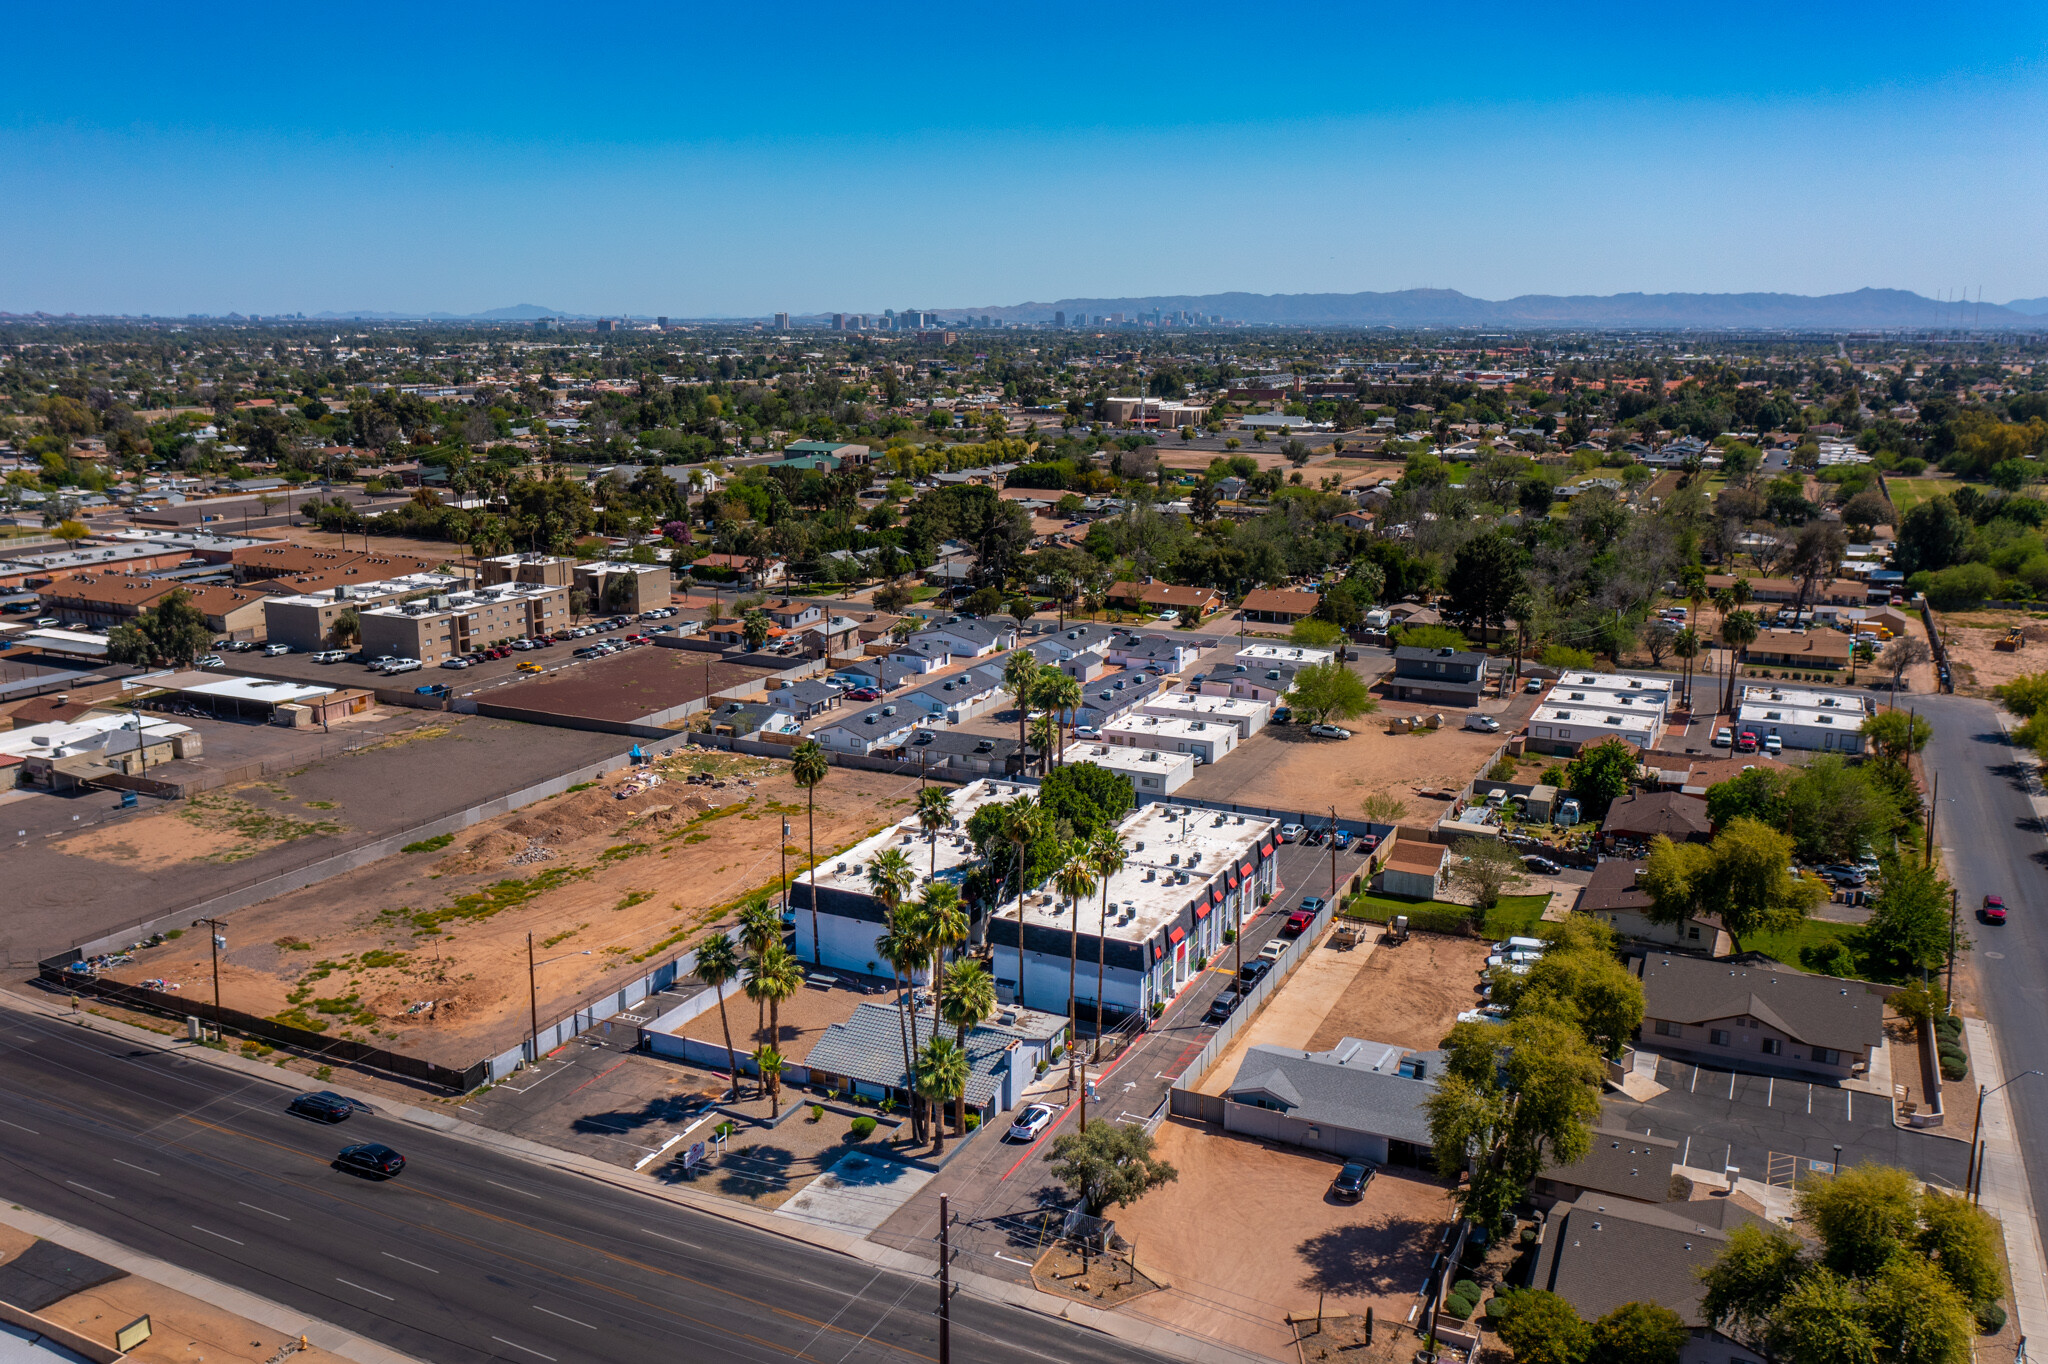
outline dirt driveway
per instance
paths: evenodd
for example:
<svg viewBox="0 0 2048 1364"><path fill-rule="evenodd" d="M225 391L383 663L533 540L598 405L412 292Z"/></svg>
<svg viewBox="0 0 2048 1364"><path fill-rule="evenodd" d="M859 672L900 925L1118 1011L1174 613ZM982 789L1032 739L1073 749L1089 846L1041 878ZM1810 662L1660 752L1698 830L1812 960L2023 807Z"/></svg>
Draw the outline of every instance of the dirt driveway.
<svg viewBox="0 0 2048 1364"><path fill-rule="evenodd" d="M1404 945L1377 945L1352 984L1333 1005L1308 1044L1307 1050L1329 1050L1346 1036L1424 1050L1437 1048L1455 1023L1457 1014L1480 1003L1476 987L1489 948L1481 941L1415 931Z"/></svg>
<svg viewBox="0 0 2048 1364"><path fill-rule="evenodd" d="M1157 1130L1159 1153L1178 1168L1180 1179L1114 1215L1120 1234L1134 1241L1139 1267L1169 1287L1122 1310L1279 1359L1296 1359L1286 1315L1314 1312L1320 1291L1327 1311L1361 1313L1370 1305L1381 1319L1401 1320L1411 1307L1451 1212L1446 1189L1420 1172L1382 1168L1359 1203L1337 1203L1328 1193L1341 1162L1329 1157L1228 1136L1196 1124L1171 1119Z"/></svg>

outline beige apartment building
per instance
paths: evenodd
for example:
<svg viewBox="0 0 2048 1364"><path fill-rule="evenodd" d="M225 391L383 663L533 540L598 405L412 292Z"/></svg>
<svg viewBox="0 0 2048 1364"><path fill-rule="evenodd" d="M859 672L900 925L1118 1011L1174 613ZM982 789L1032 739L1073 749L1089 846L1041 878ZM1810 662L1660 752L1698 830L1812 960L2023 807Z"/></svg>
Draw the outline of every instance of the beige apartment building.
<svg viewBox="0 0 2048 1364"><path fill-rule="evenodd" d="M430 665L492 645L553 632L569 624L568 587L533 584L509 583L462 593L435 595L420 601L382 606L359 612L362 653L372 658L386 656L417 659Z"/></svg>
<svg viewBox="0 0 2048 1364"><path fill-rule="evenodd" d="M551 586L571 586L576 563L574 558L536 553L511 553L481 560L480 586L491 586L513 583L521 583Z"/></svg>
<svg viewBox="0 0 2048 1364"><path fill-rule="evenodd" d="M267 640L284 643L304 652L323 650L336 643L335 628L341 617L352 610L359 618L365 610L459 590L463 581L448 575L427 573L374 582L341 584L323 591L274 596L263 602Z"/></svg>
<svg viewBox="0 0 2048 1364"><path fill-rule="evenodd" d="M669 568L661 564L647 565L616 561L600 561L577 564L574 570L574 584L588 593L588 612L593 615L636 614L670 605L672 579Z"/></svg>

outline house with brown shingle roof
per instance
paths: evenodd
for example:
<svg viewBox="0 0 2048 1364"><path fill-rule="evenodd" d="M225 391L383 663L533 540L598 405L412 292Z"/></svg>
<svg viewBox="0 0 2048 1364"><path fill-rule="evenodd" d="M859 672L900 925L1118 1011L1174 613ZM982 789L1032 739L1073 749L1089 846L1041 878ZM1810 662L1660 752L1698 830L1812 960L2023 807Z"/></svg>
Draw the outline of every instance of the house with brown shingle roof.
<svg viewBox="0 0 2048 1364"><path fill-rule="evenodd" d="M1144 583L1118 582L1112 586L1106 598L1109 604L1153 611L1175 610L1185 620L1199 620L1220 609L1223 603L1220 595L1213 588L1152 582Z"/></svg>
<svg viewBox="0 0 2048 1364"><path fill-rule="evenodd" d="M1259 588L1247 593L1241 607L1241 614L1246 620L1290 625L1313 615L1320 603L1320 594L1303 590Z"/></svg>
<svg viewBox="0 0 2048 1364"><path fill-rule="evenodd" d="M1643 862L1622 858L1606 858L1598 862L1586 885L1581 890L1574 910L1606 924L1621 938L1691 953L1696 952L1720 958L1733 950L1733 941L1715 914L1692 914L1682 923L1657 922L1651 916L1651 896L1639 883Z"/></svg>

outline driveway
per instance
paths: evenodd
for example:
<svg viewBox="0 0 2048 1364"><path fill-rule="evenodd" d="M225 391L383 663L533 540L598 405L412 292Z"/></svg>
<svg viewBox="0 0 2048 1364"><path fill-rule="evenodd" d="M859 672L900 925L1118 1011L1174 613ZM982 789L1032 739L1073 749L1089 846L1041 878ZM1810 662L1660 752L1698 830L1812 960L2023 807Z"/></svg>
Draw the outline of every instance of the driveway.
<svg viewBox="0 0 2048 1364"><path fill-rule="evenodd" d="M1666 1137L1680 1143L1679 1163L1710 1171L1737 1165L1744 1177L1784 1185L1810 1162L1832 1165L1837 1144L1845 1165L1867 1160L1904 1167L1930 1182L1961 1187L1968 1160L1968 1141L1896 1127L1888 1097L1799 1080L1750 1075L1659 1057L1655 1078L1666 1091L1643 1104L1611 1092L1604 1100L1605 1118L1630 1130Z"/></svg>

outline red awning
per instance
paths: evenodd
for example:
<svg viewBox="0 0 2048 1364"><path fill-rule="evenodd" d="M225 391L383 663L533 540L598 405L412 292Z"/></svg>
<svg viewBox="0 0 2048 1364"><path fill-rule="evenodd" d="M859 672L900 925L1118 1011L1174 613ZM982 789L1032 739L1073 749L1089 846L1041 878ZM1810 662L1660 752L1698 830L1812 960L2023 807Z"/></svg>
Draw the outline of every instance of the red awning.
<svg viewBox="0 0 2048 1364"><path fill-rule="evenodd" d="M1211 903L1205 900L1199 900L1193 906L1193 914L1197 921L1204 920L1211 911Z"/></svg>
<svg viewBox="0 0 2048 1364"><path fill-rule="evenodd" d="M1233 871L1227 878L1227 882L1229 889L1233 890L1237 889L1240 883L1238 875Z"/></svg>
<svg viewBox="0 0 2048 1364"><path fill-rule="evenodd" d="M1185 938L1185 930L1181 926L1177 925L1170 930L1168 937L1169 943L1177 945Z"/></svg>
<svg viewBox="0 0 2048 1364"><path fill-rule="evenodd" d="M1164 951L1162 947L1157 944L1152 944L1152 957L1155 962L1159 961L1164 955Z"/></svg>
<svg viewBox="0 0 2048 1364"><path fill-rule="evenodd" d="M1224 897L1224 889L1220 886L1211 886L1211 897L1217 903L1221 903Z"/></svg>
<svg viewBox="0 0 2048 1364"><path fill-rule="evenodd" d="M1276 848L1270 837L1258 847L1262 855L1271 856Z"/></svg>
<svg viewBox="0 0 2048 1364"><path fill-rule="evenodd" d="M1250 862L1245 862L1240 868L1242 876L1249 877L1254 874L1254 865Z"/></svg>

